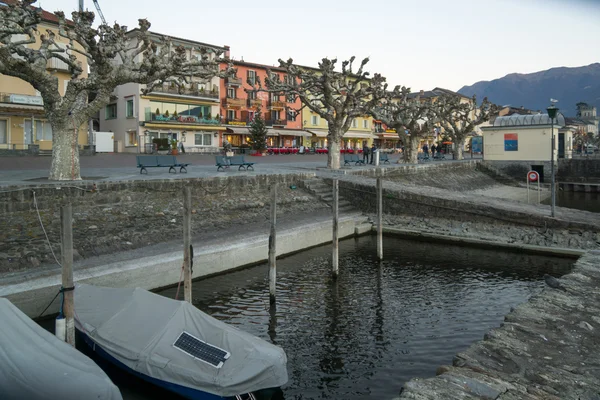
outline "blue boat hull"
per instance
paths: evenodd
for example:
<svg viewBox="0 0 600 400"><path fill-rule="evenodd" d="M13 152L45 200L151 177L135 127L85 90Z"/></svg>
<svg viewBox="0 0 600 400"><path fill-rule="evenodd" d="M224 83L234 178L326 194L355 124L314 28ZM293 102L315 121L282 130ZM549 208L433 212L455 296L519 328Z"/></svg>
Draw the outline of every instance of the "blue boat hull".
<svg viewBox="0 0 600 400"><path fill-rule="evenodd" d="M160 380L135 371L112 356L96 343L87 335L81 331L77 330L78 335L83 341L86 344L87 348L99 357L126 372L154 385L165 389L171 392L175 393L184 398L192 400L232 400L236 397L224 397L172 383Z"/></svg>

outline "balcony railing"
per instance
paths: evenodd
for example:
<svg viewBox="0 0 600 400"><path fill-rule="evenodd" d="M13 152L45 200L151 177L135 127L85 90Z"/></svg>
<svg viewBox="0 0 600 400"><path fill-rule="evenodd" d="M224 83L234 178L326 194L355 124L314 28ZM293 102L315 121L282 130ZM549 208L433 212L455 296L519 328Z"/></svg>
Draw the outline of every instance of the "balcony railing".
<svg viewBox="0 0 600 400"><path fill-rule="evenodd" d="M228 108L235 107L244 107L246 104L246 99L239 99L227 98L223 100L224 106Z"/></svg>
<svg viewBox="0 0 600 400"><path fill-rule="evenodd" d="M47 68L53 70L64 71L68 72L69 70L69 65L63 61L57 58L52 58L47 61Z"/></svg>
<svg viewBox="0 0 600 400"><path fill-rule="evenodd" d="M240 78L227 78L226 80L226 84L229 85L241 86L242 84L242 79Z"/></svg>
<svg viewBox="0 0 600 400"><path fill-rule="evenodd" d="M152 92L160 93L164 93L178 95L183 95L215 99L219 99L219 91L215 89L216 90L210 90L198 88L199 89L185 87L179 88L176 86L166 85L158 86L152 89Z"/></svg>
<svg viewBox="0 0 600 400"><path fill-rule="evenodd" d="M152 113L147 112L145 118L146 122L153 122L175 124L183 124L214 125L221 125L221 119L212 119L202 118L198 116L190 115L180 115L176 116L170 115L168 116L159 114L159 115Z"/></svg>
<svg viewBox="0 0 600 400"><path fill-rule="evenodd" d="M275 100L271 100L269 104L269 107L273 109L283 109L286 107L286 103L282 101Z"/></svg>
<svg viewBox="0 0 600 400"><path fill-rule="evenodd" d="M261 107L262 105L262 100L258 99L248 99L247 102L247 106L250 107L254 108Z"/></svg>
<svg viewBox="0 0 600 400"><path fill-rule="evenodd" d="M271 120L266 120L265 123L268 126L272 126L277 125L281 126L282 125L287 125L287 120L283 119L269 119Z"/></svg>

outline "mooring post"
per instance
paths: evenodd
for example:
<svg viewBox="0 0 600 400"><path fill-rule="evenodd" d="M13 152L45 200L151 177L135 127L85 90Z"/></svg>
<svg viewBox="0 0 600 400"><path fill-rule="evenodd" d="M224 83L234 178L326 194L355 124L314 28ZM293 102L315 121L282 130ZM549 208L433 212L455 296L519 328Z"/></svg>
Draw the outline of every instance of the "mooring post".
<svg viewBox="0 0 600 400"><path fill-rule="evenodd" d="M270 303L274 305L276 298L276 235L277 193L277 184L273 184L271 187L271 196L270 219L270 227L268 256L269 266L269 283Z"/></svg>
<svg viewBox="0 0 600 400"><path fill-rule="evenodd" d="M192 281L191 258L191 195L191 191L189 187L184 187L183 192L183 217L184 257L183 261L184 275L184 300L188 302L192 303Z"/></svg>
<svg viewBox="0 0 600 400"><path fill-rule="evenodd" d="M63 313L66 320L66 342L75 347L74 303L73 278L73 245L72 222L72 205L69 203L61 207L61 243L62 265L62 277Z"/></svg>
<svg viewBox="0 0 600 400"><path fill-rule="evenodd" d="M383 256L382 225L383 204L382 197L382 178L378 177L376 182L377 194L377 256L379 261L383 260Z"/></svg>
<svg viewBox="0 0 600 400"><path fill-rule="evenodd" d="M334 278L337 278L339 270L339 258L338 235L338 228L339 206L339 186L338 179L334 177L332 187L333 185L333 225L332 252L332 274Z"/></svg>

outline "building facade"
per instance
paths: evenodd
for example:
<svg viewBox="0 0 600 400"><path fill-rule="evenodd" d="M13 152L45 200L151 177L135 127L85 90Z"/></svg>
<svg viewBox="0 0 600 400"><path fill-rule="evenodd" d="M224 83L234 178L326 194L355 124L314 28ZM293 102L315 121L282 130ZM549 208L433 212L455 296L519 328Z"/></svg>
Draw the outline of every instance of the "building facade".
<svg viewBox="0 0 600 400"><path fill-rule="evenodd" d="M153 151L157 139L167 139L168 143L174 140L183 145L185 151L214 153L218 151L222 140L221 132L225 131L219 109L220 87L220 78L214 77L209 82L193 81L180 88L171 83L153 88L151 92L142 95L143 84L131 83L116 87L112 100L100 112L100 131L113 132L115 141L114 152L147 153ZM184 46L190 60L201 55L197 52L199 46L222 51L225 57L229 57L229 46L222 47L178 38L171 38L171 46ZM151 38L157 41L162 35L155 33L150 33ZM132 39L136 36L137 28L127 33Z"/></svg>
<svg viewBox="0 0 600 400"><path fill-rule="evenodd" d="M15 77L0 74L0 149L15 150L26 150L37 146L40 151L51 151L53 135L52 128L45 115L43 99L38 91L27 82ZM59 47L66 48L69 41L58 34L58 19L54 14L41 10L41 21L37 28L36 42L25 46L35 49L40 48L39 32L53 31L56 35L55 41ZM54 58L47 61L47 71L57 79L59 93L64 96L66 89L71 77L67 64L60 60ZM88 136L87 125L78 128L78 144L82 146L88 144ZM88 68L87 59L78 53L73 53L81 64L84 72L81 77L85 77Z"/></svg>
<svg viewBox="0 0 600 400"><path fill-rule="evenodd" d="M267 141L267 147L292 147L307 146L312 135L302 130L302 122L299 113L301 105L300 99L259 91L258 80L264 85L269 70L275 79L288 79L284 69L243 61L232 61L237 73L235 77L221 80L221 113L224 118L224 124L227 128L225 135L227 140L235 147L248 147L249 133L249 128L259 108L268 130Z"/></svg>

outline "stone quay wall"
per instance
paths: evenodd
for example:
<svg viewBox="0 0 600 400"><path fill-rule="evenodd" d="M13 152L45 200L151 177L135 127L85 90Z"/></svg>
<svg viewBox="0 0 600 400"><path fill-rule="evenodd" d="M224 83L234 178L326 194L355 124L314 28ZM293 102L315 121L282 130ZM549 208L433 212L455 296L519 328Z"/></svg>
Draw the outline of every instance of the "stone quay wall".
<svg viewBox="0 0 600 400"><path fill-rule="evenodd" d="M60 207L69 200L73 208L74 257L78 259L137 248L179 239L182 235L183 186L191 187L193 212L192 219L193 235L213 231L237 225L242 229L245 224L269 222L270 196L269 189L272 184L279 183L278 198L278 215L305 215L310 211L328 208L327 204L313 198L307 191L289 188L314 176L314 173L224 177L201 179L109 182L85 183L70 182L47 184L37 187L5 187L0 194L0 273L35 268L45 263L55 263L40 223L41 219L55 255L60 260Z"/></svg>
<svg viewBox="0 0 600 400"><path fill-rule="evenodd" d="M600 183L600 158L578 158L576 159L559 159L555 165L557 182L577 182ZM543 166L544 175L544 179L543 183L550 184L550 177L551 163L548 161L484 161L482 162L496 169L522 183L526 183L526 173L531 170L533 166Z"/></svg>

